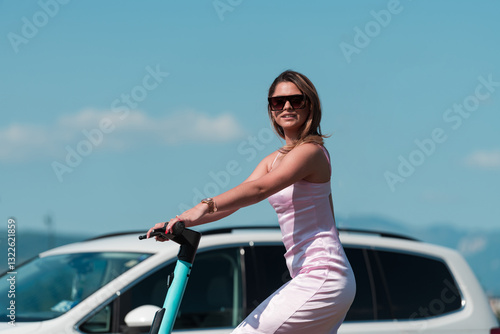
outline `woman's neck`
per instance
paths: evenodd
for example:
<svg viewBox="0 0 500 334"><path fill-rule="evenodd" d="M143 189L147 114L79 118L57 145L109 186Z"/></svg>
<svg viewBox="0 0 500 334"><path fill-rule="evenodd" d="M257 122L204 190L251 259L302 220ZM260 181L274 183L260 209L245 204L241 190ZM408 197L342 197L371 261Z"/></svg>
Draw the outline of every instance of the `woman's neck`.
<svg viewBox="0 0 500 334"><path fill-rule="evenodd" d="M289 134L285 133L285 139L286 145L293 145L299 140L298 137L299 137L297 133Z"/></svg>

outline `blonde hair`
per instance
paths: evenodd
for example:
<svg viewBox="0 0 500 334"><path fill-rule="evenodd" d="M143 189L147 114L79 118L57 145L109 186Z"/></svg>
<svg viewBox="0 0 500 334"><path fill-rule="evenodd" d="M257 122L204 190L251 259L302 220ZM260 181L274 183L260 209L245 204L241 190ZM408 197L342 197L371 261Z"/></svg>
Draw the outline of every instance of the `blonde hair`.
<svg viewBox="0 0 500 334"><path fill-rule="evenodd" d="M329 137L321 133L320 120L321 122L321 106L318 94L314 85L305 75L291 70L287 70L282 73L274 80L269 89L268 96L271 98L274 93L277 85L282 82L290 82L296 85L299 90L306 96L306 107L309 111L308 117L300 129L298 139L291 144L280 147L280 152L285 154L292 150L295 147L304 143L315 143L321 145L324 143L323 138ZM282 127L277 124L272 113L270 106L268 106L268 113L275 132L283 139L285 139L284 131Z"/></svg>

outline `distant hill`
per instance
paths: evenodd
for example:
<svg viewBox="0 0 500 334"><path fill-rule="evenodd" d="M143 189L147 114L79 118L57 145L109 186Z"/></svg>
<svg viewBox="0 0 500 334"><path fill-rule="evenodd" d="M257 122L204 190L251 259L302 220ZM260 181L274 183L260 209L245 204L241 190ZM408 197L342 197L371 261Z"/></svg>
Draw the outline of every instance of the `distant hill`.
<svg viewBox="0 0 500 334"><path fill-rule="evenodd" d="M459 229L449 224L439 223L429 226L413 227L382 217L366 215L364 216L351 216L347 218L337 217L338 226L347 228L373 230L401 234L413 237L423 241L447 247L458 250L466 259L478 278L488 295L500 297L500 248L500 229L487 231ZM18 265L39 253L53 247L87 239L91 235L77 235L57 234L51 238L46 233L24 232L19 232L16 238L16 259ZM7 254L6 235L0 235L0 250L3 254ZM0 272L7 271L7 261L0 261Z"/></svg>
<svg viewBox="0 0 500 334"><path fill-rule="evenodd" d="M85 235L76 235L58 234L50 236L46 233L42 232L22 232L18 231L16 234L16 267L31 258L42 252L55 247L83 240L89 237ZM0 237L0 248L1 254L7 254L8 245L7 244L7 235L3 234ZM7 271L7 260L0 262L0 273Z"/></svg>

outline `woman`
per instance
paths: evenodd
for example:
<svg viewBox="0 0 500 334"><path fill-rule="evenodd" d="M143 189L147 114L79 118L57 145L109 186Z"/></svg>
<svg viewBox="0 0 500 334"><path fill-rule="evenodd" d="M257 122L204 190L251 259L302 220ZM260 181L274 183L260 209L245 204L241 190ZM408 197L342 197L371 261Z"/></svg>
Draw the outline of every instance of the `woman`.
<svg viewBox="0 0 500 334"><path fill-rule="evenodd" d="M263 159L249 177L241 184L213 198L207 198L197 205L168 221L167 231L171 232L173 225L182 220L187 227L208 223L226 217L242 207L257 203L267 198L277 213L286 249L285 259L292 279L259 305L232 333L304 333L307 329L311 334L336 333L353 301L355 293L355 279L350 265L339 240L335 224L330 184L331 169L329 155L323 145L323 136L320 129L321 107L316 89L307 77L294 71L285 71L276 78L269 89L268 108L269 117L278 135L285 140L286 145ZM152 229L163 227L166 223L155 224Z"/></svg>

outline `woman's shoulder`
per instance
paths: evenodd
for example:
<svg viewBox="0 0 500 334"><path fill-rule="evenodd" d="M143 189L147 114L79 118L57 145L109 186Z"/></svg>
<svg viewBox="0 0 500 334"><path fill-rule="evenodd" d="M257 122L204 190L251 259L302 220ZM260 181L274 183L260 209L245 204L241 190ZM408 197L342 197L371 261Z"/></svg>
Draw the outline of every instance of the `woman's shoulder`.
<svg viewBox="0 0 500 334"><path fill-rule="evenodd" d="M295 159L299 159L307 161L313 163L317 163L330 162L330 156L328 151L323 145L315 143L304 143L299 145L289 152L290 159L294 160Z"/></svg>
<svg viewBox="0 0 500 334"><path fill-rule="evenodd" d="M300 151L305 153L314 154L323 154L327 152L328 152L324 146L317 143L308 142L300 144L293 149L297 151L296 152Z"/></svg>

